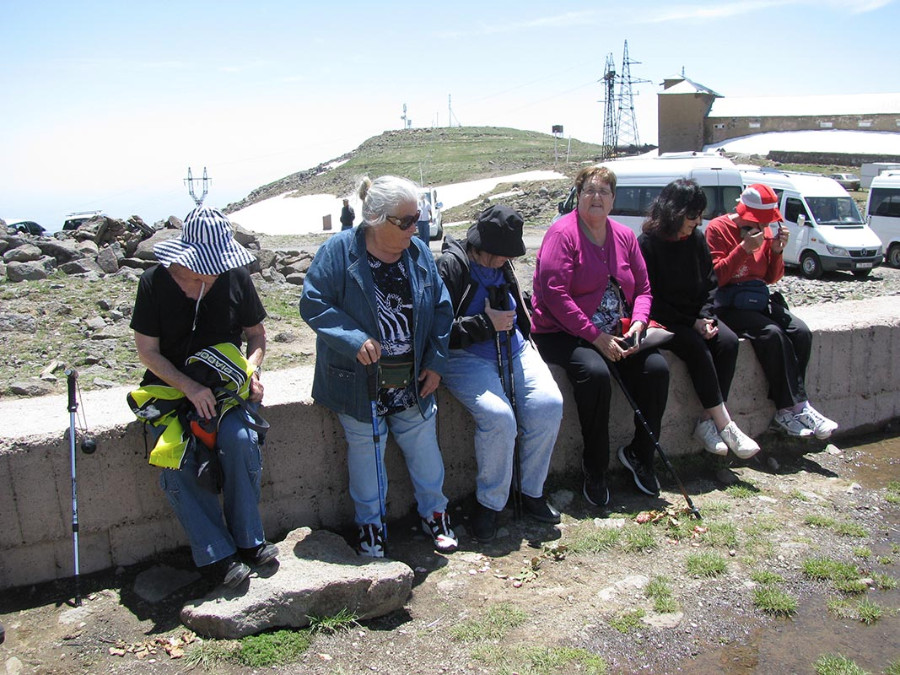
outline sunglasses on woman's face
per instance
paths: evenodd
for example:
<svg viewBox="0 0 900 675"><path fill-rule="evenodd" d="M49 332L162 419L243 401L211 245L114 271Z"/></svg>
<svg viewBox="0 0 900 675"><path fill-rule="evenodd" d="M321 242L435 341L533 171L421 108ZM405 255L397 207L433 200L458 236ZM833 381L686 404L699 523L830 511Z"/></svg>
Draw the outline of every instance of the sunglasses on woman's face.
<svg viewBox="0 0 900 675"><path fill-rule="evenodd" d="M407 231L417 223L419 219L420 211L417 211L414 215L401 217L391 216L389 215L384 218L393 224L403 231Z"/></svg>

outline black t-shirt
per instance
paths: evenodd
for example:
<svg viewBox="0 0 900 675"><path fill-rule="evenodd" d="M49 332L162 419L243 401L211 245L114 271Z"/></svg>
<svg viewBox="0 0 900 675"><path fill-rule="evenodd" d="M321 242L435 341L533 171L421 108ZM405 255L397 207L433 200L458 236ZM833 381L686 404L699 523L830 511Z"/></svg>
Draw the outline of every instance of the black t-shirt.
<svg viewBox="0 0 900 675"><path fill-rule="evenodd" d="M257 325L265 319L266 313L246 268L236 268L219 276L200 301L198 309L196 301L187 297L166 269L161 264L145 270L140 279L130 327L139 333L159 339L161 354L180 369L186 358L204 347L228 341L240 348L242 328ZM140 384L144 385L162 381L148 370ZM196 330L191 334L196 312L197 321Z"/></svg>

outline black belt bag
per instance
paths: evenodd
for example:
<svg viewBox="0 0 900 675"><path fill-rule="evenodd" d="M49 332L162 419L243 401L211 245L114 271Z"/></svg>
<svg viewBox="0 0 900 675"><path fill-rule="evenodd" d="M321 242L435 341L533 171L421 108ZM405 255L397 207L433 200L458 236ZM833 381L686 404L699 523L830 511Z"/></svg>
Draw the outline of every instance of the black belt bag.
<svg viewBox="0 0 900 675"><path fill-rule="evenodd" d="M397 356L382 356L378 363L378 383L380 388L391 389L406 388L413 381L414 373L414 362L412 354L405 354Z"/></svg>

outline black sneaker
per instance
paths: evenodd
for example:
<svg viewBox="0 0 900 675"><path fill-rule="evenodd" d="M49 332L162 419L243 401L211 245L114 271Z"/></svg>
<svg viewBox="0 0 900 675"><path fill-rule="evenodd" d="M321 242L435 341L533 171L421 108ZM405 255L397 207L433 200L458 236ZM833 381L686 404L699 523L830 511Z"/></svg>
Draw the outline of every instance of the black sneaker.
<svg viewBox="0 0 900 675"><path fill-rule="evenodd" d="M373 524L367 524L359 527L359 538L356 550L359 555L375 558L385 558L385 548L383 530L379 525Z"/></svg>
<svg viewBox="0 0 900 675"><path fill-rule="evenodd" d="M483 544L491 541L496 537L497 531L497 527L496 522L498 513L478 503L472 518L472 533L476 540Z"/></svg>
<svg viewBox="0 0 900 675"><path fill-rule="evenodd" d="M450 526L449 515L445 512L434 512L431 518L421 518L422 528L424 532L432 537L434 546L437 551L447 553L456 551L458 547L458 540L456 535Z"/></svg>
<svg viewBox="0 0 900 675"><path fill-rule="evenodd" d="M237 555L233 554L209 566L210 573L215 577L219 584L227 588L232 589L236 588L248 578L251 571L249 567L239 559Z"/></svg>
<svg viewBox="0 0 900 675"><path fill-rule="evenodd" d="M609 492L606 480L605 473L595 474L586 470L584 472L583 495L588 502L593 506L598 507L602 507L607 505L609 501Z"/></svg>
<svg viewBox="0 0 900 675"><path fill-rule="evenodd" d="M561 522L561 517L559 511L548 502L545 496L537 497L532 497L522 494L521 497L523 510L534 519L541 522L551 524L557 524Z"/></svg>
<svg viewBox="0 0 900 675"><path fill-rule="evenodd" d="M650 463L642 462L630 446L623 446L618 449L618 457L624 466L632 472L636 486L644 493L655 497L659 495L660 487L652 466L652 459Z"/></svg>
<svg viewBox="0 0 900 675"><path fill-rule="evenodd" d="M265 541L258 546L251 548L238 548L238 555L245 563L251 566L263 566L275 560L279 553L278 547L269 542Z"/></svg>

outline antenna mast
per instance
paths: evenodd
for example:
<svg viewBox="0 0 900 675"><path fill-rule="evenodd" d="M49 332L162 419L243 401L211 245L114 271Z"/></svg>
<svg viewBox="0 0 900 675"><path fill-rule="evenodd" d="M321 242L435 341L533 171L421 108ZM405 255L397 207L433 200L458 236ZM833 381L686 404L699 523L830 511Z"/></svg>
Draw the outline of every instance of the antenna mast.
<svg viewBox="0 0 900 675"><path fill-rule="evenodd" d="M412 125L412 120L408 117L407 112L407 104L404 103L402 107L403 113L400 119L402 120L404 129L409 129Z"/></svg>
<svg viewBox="0 0 900 675"><path fill-rule="evenodd" d="M453 120L456 120L456 126L461 128L461 124L458 119L455 115L452 110L452 96L448 93L448 127L453 127Z"/></svg>
<svg viewBox="0 0 900 675"><path fill-rule="evenodd" d="M622 64L622 73L620 78L619 103L617 128L618 132L618 145L626 146L631 145L637 150L640 146L639 133L637 125L633 100L632 85L650 81L645 79L632 79L630 72L630 64L641 64L629 58L627 39L625 40Z"/></svg>
<svg viewBox="0 0 900 675"><path fill-rule="evenodd" d="M616 80L616 74L614 60L611 52L607 57L604 75L601 81L604 87L605 97L604 101L603 138L601 152L601 161L612 159L615 155L618 142L618 116L616 108L615 86Z"/></svg>
<svg viewBox="0 0 900 675"><path fill-rule="evenodd" d="M202 193L199 198L196 196L194 188L194 181L191 168L189 166L187 178L183 180L188 186L189 193L198 208L200 207L208 193L208 183L212 180L207 177L207 170L205 166L203 170L202 187Z"/></svg>

